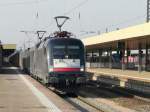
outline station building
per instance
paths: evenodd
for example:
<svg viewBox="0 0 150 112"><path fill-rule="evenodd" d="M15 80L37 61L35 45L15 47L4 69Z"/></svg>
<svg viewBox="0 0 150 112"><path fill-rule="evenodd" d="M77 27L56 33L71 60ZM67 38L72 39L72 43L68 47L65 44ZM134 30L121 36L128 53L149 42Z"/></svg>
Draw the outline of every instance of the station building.
<svg viewBox="0 0 150 112"><path fill-rule="evenodd" d="M125 70L127 69L139 71L139 72L144 71L150 71L150 23L146 23L139 25L130 27L128 28L122 29L107 33L102 34L97 36L89 37L82 39L82 40L85 45L86 49L86 53L87 65L86 63L87 68L101 68L120 69Z"/></svg>

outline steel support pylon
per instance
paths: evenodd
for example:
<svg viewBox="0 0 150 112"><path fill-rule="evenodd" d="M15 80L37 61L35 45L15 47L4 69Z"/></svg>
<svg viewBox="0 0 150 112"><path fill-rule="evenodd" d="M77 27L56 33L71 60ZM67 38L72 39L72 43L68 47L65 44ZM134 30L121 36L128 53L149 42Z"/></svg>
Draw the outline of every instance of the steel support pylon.
<svg viewBox="0 0 150 112"><path fill-rule="evenodd" d="M147 0L147 17L146 21L149 22L150 20L150 0Z"/></svg>

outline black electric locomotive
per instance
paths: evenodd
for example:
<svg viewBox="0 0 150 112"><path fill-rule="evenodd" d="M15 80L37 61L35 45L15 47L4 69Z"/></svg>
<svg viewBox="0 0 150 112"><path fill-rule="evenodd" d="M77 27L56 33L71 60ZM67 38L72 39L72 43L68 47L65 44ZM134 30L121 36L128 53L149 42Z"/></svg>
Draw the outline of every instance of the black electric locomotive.
<svg viewBox="0 0 150 112"><path fill-rule="evenodd" d="M48 37L38 44L33 48L27 50L23 52L21 52L20 57L21 57L22 67L25 71L29 73L44 83L44 84L49 85L56 87L62 88L67 87L77 87L83 84L85 84L86 80L85 71L85 64L84 47L83 43L79 40L74 38L62 37Z"/></svg>
<svg viewBox="0 0 150 112"><path fill-rule="evenodd" d="M85 66L85 51L84 46L81 40L75 38L71 38L71 33L70 33L66 31L61 31L61 28L64 23L60 25L57 24L60 29L60 31L54 33L53 36L46 37L45 39L41 39L41 41L34 47L21 52L20 55L21 68L32 75L34 77L42 82L48 86L52 86L56 88L64 88L75 89L75 88L85 84L86 83ZM65 18L61 16L60 16L59 18ZM57 23L57 18L55 18ZM67 19L69 18L64 17Z"/></svg>

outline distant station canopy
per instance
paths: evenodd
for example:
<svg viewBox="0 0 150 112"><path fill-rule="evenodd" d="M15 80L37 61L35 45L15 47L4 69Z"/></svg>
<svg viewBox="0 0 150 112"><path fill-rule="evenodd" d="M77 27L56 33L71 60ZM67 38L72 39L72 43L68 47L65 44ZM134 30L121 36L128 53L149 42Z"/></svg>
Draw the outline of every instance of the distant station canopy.
<svg viewBox="0 0 150 112"><path fill-rule="evenodd" d="M16 44L3 44L3 49L16 49Z"/></svg>
<svg viewBox="0 0 150 112"><path fill-rule="evenodd" d="M4 59L11 55L13 52L14 54L14 52L16 49L16 44L5 44L1 45L3 46L3 53Z"/></svg>

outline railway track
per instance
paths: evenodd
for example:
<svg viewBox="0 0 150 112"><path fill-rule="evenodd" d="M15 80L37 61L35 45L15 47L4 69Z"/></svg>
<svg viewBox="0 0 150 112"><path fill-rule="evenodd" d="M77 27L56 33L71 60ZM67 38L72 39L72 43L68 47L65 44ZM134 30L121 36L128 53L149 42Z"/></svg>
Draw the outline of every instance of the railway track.
<svg viewBox="0 0 150 112"><path fill-rule="evenodd" d="M128 96L132 98L137 99L142 101L149 102L150 104L150 98L147 94L145 98L145 95L143 93L139 94L141 93L136 94L138 93L134 93L137 91L134 91L122 88L118 87L111 88L107 87L109 88L101 88L111 92L117 93L121 95Z"/></svg>
<svg viewBox="0 0 150 112"><path fill-rule="evenodd" d="M72 95L70 96L71 95L67 96L69 95L65 96L65 98L63 95L63 99L64 99L68 102L74 106L82 112L105 112L99 108L97 104L93 103L90 101L89 101L85 98L84 97L75 95L74 97L74 94L72 98Z"/></svg>
<svg viewBox="0 0 150 112"><path fill-rule="evenodd" d="M93 85L90 84L80 90L78 94L59 94L62 98L71 104L76 108L82 112L126 112L124 111L131 112L149 112L150 110L150 99L141 97L133 94L120 88L114 88L106 86L107 87L103 86L103 87L96 85L93 84Z"/></svg>
<svg viewBox="0 0 150 112"><path fill-rule="evenodd" d="M142 112L149 112L150 110L150 99L148 98L144 98L135 94L133 94L130 92L126 90L120 88L116 88L106 87L104 86L102 87L98 85L93 84L91 87L91 84L85 88L80 91L80 94L83 95L85 96L83 97L93 98L93 100L98 101L101 108L101 105L103 105L103 107L109 107L101 109L107 112L123 112L124 112L124 109L130 109L127 111ZM111 104L109 106L104 104L107 102L107 104ZM115 107L115 108L111 108L111 106ZM114 109L114 111L112 110ZM112 111L109 111L110 110Z"/></svg>
<svg viewBox="0 0 150 112"><path fill-rule="evenodd" d="M150 102L150 94L145 93L136 91L134 90L130 90L126 88L123 88L116 86L105 84L101 84L103 83L99 84L95 82L90 82L89 85L96 87L100 89L101 89L115 93L117 93L121 95L133 97L137 99L142 100L148 102Z"/></svg>
<svg viewBox="0 0 150 112"><path fill-rule="evenodd" d="M150 110L150 101L148 98L144 98L133 94L128 91L125 91L119 88L115 88L104 86L100 86L94 83L92 84L90 84L85 87L81 89L77 95L60 95L62 98L71 104L76 108L82 112L149 112Z"/></svg>
<svg viewBox="0 0 150 112"><path fill-rule="evenodd" d="M67 101L75 107L82 112L150 112L150 99L148 98L144 98L135 94L133 94L129 91L119 88L104 86L104 85L102 86L95 83L91 84L90 84L85 87L80 89L79 93L76 95L71 96L69 95L60 95L63 99Z"/></svg>
<svg viewBox="0 0 150 112"><path fill-rule="evenodd" d="M48 89L48 90L53 92L57 94L58 95L71 104L76 108L82 112L105 112L99 109L97 105L93 105L91 102L87 101L84 97L80 96L79 96L76 94L66 94L63 92L61 92L52 87L48 87L43 84L39 79L38 81L35 77L31 77L35 80L39 82L37 83L39 83L44 87Z"/></svg>

